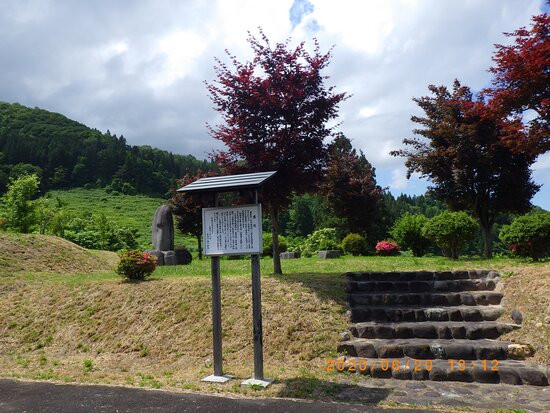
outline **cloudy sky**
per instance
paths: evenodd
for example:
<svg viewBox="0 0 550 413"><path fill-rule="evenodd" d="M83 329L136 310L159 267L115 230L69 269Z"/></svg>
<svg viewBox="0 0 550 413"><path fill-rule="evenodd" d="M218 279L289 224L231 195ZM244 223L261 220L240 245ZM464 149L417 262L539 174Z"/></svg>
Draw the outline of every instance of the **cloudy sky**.
<svg viewBox="0 0 550 413"><path fill-rule="evenodd" d="M361 1L333 0L150 0L136 1L2 0L0 19L0 101L14 102L58 112L96 129L124 135L130 144L145 144L183 154L190 153L201 159L222 145L208 135L205 123L216 123L217 116L207 95L204 81L214 81L214 57L225 58L224 48L243 61L251 57L246 38L248 29L255 34L260 25L273 43L291 37L294 43L304 40L311 46L313 37L318 38L323 50L335 46L331 63L326 71L330 85L354 95L341 105L339 130L354 141L376 168L379 183L390 188L392 193L421 194L428 183L415 177L407 181L402 159L390 157L389 151L400 147L402 139L411 135L410 115L420 113L411 98L426 95L428 84L449 85L456 77L476 91L490 84L489 68L495 43L507 43L504 33L529 24L531 16L540 13L545 6L542 0L365 0ZM537 183L550 183L550 153L536 163L534 177ZM550 188L544 187L534 199L535 204L550 210Z"/></svg>

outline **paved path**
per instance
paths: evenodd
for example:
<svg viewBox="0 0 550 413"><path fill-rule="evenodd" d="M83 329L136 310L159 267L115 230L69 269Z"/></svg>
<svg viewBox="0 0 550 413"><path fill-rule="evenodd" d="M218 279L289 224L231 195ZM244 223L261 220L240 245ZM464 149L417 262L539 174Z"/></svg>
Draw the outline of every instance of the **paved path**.
<svg viewBox="0 0 550 413"><path fill-rule="evenodd" d="M355 404L313 402L278 399L248 399L223 397L186 393L172 393L160 391L120 387L81 385L59 385L42 382L25 382L9 380L0 380L0 412L54 413L107 412L155 412L159 413L174 412L250 413L254 412L269 413L284 413L289 412L312 413L376 412L381 413L433 413L433 410L401 409L384 409Z"/></svg>
<svg viewBox="0 0 550 413"><path fill-rule="evenodd" d="M378 392L388 391L384 401L391 402L404 403L421 407L431 405L465 407L487 409L497 411L501 409L516 409L529 412L537 412L546 413L550 411L550 386L543 387L524 385L490 384L453 382L418 381L378 379L369 378L355 382L344 392L337 395L337 399L345 400L351 403L361 403L368 399L373 393Z"/></svg>

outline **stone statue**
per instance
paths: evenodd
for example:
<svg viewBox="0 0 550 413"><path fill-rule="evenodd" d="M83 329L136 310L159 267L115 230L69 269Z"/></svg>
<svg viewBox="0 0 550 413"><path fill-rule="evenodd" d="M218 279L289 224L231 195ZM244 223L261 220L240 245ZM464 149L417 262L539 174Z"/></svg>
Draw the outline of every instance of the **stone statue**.
<svg viewBox="0 0 550 413"><path fill-rule="evenodd" d="M174 229L173 218L171 210L167 205L163 205L156 209L152 225L152 236L153 250L168 251L174 250Z"/></svg>
<svg viewBox="0 0 550 413"><path fill-rule="evenodd" d="M188 265L192 260L192 256L184 247L174 248L174 227L173 216L171 210L168 206L164 205L157 208L153 219L152 228L152 238L153 250L147 251L158 258L158 266L166 265Z"/></svg>

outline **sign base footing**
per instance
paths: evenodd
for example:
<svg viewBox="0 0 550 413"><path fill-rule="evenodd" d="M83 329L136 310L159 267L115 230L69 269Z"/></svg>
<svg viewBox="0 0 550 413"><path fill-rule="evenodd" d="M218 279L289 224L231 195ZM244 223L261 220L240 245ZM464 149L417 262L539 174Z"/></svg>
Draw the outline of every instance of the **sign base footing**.
<svg viewBox="0 0 550 413"><path fill-rule="evenodd" d="M211 375L202 379L201 381L205 382L220 383L224 383L228 381L234 377L230 375L224 375L220 376L216 375Z"/></svg>
<svg viewBox="0 0 550 413"><path fill-rule="evenodd" d="M241 386L260 386L264 388L268 387L272 382L273 384L274 379L272 379L266 378L261 380L259 379L249 378L251 379L244 380L241 384Z"/></svg>

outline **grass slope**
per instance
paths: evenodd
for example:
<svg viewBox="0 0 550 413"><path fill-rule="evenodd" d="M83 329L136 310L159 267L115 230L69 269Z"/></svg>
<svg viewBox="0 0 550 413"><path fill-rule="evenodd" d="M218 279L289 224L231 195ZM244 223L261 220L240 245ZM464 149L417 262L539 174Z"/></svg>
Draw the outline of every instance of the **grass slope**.
<svg viewBox="0 0 550 413"><path fill-rule="evenodd" d="M17 272L39 272L54 273L62 276L73 273L86 273L102 271L111 271L117 260L116 254L104 251L90 251L80 247L66 240L53 236L48 236L33 234L19 234L0 232L0 276Z"/></svg>
<svg viewBox="0 0 550 413"><path fill-rule="evenodd" d="M272 276L272 260L262 259L262 286L265 374L278 382L262 393L240 388L240 379L225 386L214 386L200 382L201 378L212 372L209 260L195 261L188 266L158 268L151 280L137 284L123 283L114 272L69 275L21 273L11 277L0 277L0 376L76 382L124 384L146 387L268 396L319 398L325 400L336 400L360 378L324 371L325 360L334 356L340 332L346 330L347 322L343 272L347 270L393 271L495 268L507 276L507 294L514 295L516 279L523 285L533 278L549 280L550 263L528 263L512 259L450 261L440 258L385 257L347 257L335 260L305 259L284 261L284 276ZM251 377L253 368L250 269L248 260L222 260L222 302L224 370L239 379ZM540 300L522 307L526 326L539 323L531 317L549 317L548 301ZM538 346L540 361L548 360L548 342L545 347ZM549 286L545 280L535 294L547 294ZM519 340L529 342L532 337L528 329Z"/></svg>
<svg viewBox="0 0 550 413"><path fill-rule="evenodd" d="M525 342L533 345L536 351L533 360L550 366L550 265L546 266L525 268L520 271L508 273L509 277L505 279L504 297L503 304L506 310L505 315L500 319L512 321L510 314L513 309L521 311L524 317L521 329L512 332L502 337L502 340Z"/></svg>
<svg viewBox="0 0 550 413"><path fill-rule="evenodd" d="M58 197L67 204L64 208L76 216L84 214L101 213L118 225L136 229L138 233L138 242L142 249L151 249L151 229L152 221L156 208L165 203L164 199L151 197L143 195L117 195L109 194L103 189L89 189L77 188L68 190L57 190L48 192L46 196L52 198ZM182 235L177 229L175 235L175 245L184 245L193 251L197 250L195 238Z"/></svg>

